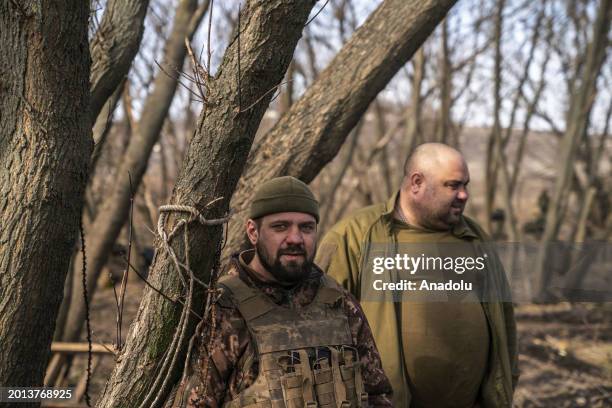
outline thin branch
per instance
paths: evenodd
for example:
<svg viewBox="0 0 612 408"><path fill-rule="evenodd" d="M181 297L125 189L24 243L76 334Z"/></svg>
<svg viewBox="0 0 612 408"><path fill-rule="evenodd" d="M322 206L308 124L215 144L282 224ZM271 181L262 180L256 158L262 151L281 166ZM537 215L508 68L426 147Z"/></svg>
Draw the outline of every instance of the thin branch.
<svg viewBox="0 0 612 408"><path fill-rule="evenodd" d="M122 326L125 293L127 288L127 284L129 273L129 265L131 257L132 241L133 218L134 200L134 194L131 175L132 174L128 173L130 188L130 208L129 212L128 235L127 263L122 278L120 290L119 306L117 318L118 340L117 346L120 351L122 348Z"/></svg>
<svg viewBox="0 0 612 408"><path fill-rule="evenodd" d="M272 88L266 92L253 103L243 110L239 112L242 113L246 112L251 109L255 106L266 96L271 92L275 92L279 87L292 81L294 80L289 80L280 83Z"/></svg>
<svg viewBox="0 0 612 408"><path fill-rule="evenodd" d="M326 1L323 5L315 14L311 19L306 22L305 26L308 26L322 11L327 5L329 2L329 0L326 0Z"/></svg>

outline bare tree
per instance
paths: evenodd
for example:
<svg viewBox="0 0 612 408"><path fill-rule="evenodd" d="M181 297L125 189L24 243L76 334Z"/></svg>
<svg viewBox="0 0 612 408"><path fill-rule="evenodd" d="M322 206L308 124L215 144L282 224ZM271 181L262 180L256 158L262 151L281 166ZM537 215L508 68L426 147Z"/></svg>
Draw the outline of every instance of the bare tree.
<svg viewBox="0 0 612 408"><path fill-rule="evenodd" d="M596 94L596 83L607 54L609 43L608 37L612 18L612 0L601 0L598 8L591 38L586 53L584 65L579 76L575 76L571 83L572 91L568 113L566 119L567 127L560 145L559 166L555 183L553 196L546 215L546 220L536 263L536 275L538 279L538 300L543 301L549 299L549 291L548 284L552 275L551 269L546 266L551 242L556 239L562 217L562 205L566 200L566 196L574 171L574 159L577 145L585 133Z"/></svg>
<svg viewBox="0 0 612 408"><path fill-rule="evenodd" d="M495 17L493 38L495 50L494 67L494 106L493 110L494 120L487 146L485 182L486 187L485 206L486 225L489 231L492 231L491 216L494 206L498 168L496 160L498 156L497 144L501 143L501 126L500 122L501 108L502 60L503 56L501 51L503 29L505 0L497 0Z"/></svg>
<svg viewBox="0 0 612 408"><path fill-rule="evenodd" d="M348 135L370 103L396 73L412 56L454 4L455 0L431 0L427 1L385 0L356 32L306 92L262 139L249 155L249 159L231 205L240 214L230 222L229 239L225 256L239 247L242 239L245 212L253 192L252 185L279 175L293 175L307 182L311 181L318 173L336 154Z"/></svg>
<svg viewBox="0 0 612 408"><path fill-rule="evenodd" d="M172 196L171 203L193 205L207 219L220 217L225 213L257 129L275 89L283 78L313 3L304 1L271 0L267 1L247 1L239 20L243 22L234 33L216 75L208 85L207 104L200 117ZM203 299L201 287L194 287L195 279L207 281L219 257L214 255L222 238L222 228L193 223L185 233L188 239L187 246L179 239L173 239L170 244L179 259L185 259L186 271L176 271L174 263L161 242L157 243L157 253L150 274L150 283L172 298L182 298L185 305L182 309L153 290L146 290L136 319L131 327L126 344L98 405L100 407L159 407L166 399L169 388L178 378L185 355L188 340L194 332L195 321L190 318L192 311L203 313ZM170 229L182 220L180 216L172 214L167 223ZM180 274L186 272L190 277L188 287L182 286Z"/></svg>
<svg viewBox="0 0 612 408"><path fill-rule="evenodd" d="M89 235L87 254L88 262L88 278L87 287L90 298L94 295L99 275L126 220L130 206L131 187L136 189L140 183L147 167L149 157L159 135L178 84L178 76L186 55L185 37L190 40L208 8L209 0L198 5L198 0L181 0L175 14L172 31L166 44L164 57L160 65L161 70L154 79L152 92L148 96L144 104L142 115L116 172L116 178L110 191L98 210L95 220L88 226L87 231L96 231ZM82 279L73 279L72 294L62 338L65 341L75 341L79 338L85 316L85 305L83 295ZM73 274L80 276L79 266L81 262L79 255L74 263Z"/></svg>
<svg viewBox="0 0 612 408"><path fill-rule="evenodd" d="M409 153L417 146L422 139L423 126L422 121L423 96L422 91L425 74L425 68L426 60L424 46L422 46L416 53L412 61L413 71L411 81L410 100L410 104L406 112L406 140L404 149L401 153L404 157L408 157Z"/></svg>
<svg viewBox="0 0 612 408"><path fill-rule="evenodd" d="M42 384L44 370L50 355L50 345L74 238L77 234L92 144L89 114L89 75L90 59L87 41L88 1L58 1L0 2L0 84L2 96L0 100L0 208L0 344L0 383L4 386L35 386Z"/></svg>
<svg viewBox="0 0 612 408"><path fill-rule="evenodd" d="M454 144L449 140L452 123L451 114L452 104L452 68L451 59L448 41L449 40L448 27L448 18L445 18L441 24L441 39L439 65L440 67L439 81L440 95L440 117L437 123L438 127L437 141L442 143Z"/></svg>
<svg viewBox="0 0 612 408"><path fill-rule="evenodd" d="M90 45L90 50L92 57L91 76L91 112L92 122L96 119L104 104L127 75L133 60L139 48L144 28L144 20L149 2L149 0L108 0L102 20Z"/></svg>

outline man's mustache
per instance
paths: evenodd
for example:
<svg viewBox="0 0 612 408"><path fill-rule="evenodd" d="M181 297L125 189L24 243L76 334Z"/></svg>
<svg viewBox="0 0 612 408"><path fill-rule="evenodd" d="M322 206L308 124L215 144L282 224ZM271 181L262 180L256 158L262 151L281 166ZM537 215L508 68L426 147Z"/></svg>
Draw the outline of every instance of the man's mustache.
<svg viewBox="0 0 612 408"><path fill-rule="evenodd" d="M279 249L278 254L278 256L285 255L301 255L305 256L306 254L305 249L302 247L287 247L289 248Z"/></svg>

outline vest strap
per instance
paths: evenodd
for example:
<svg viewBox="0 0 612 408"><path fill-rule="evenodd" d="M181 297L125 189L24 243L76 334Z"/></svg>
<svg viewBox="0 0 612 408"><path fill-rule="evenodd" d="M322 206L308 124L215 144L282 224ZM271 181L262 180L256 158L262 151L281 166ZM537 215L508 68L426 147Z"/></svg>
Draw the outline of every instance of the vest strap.
<svg viewBox="0 0 612 408"><path fill-rule="evenodd" d="M342 292L339 288L337 283L331 278L325 275L323 275L321 279L321 285L318 293L315 299L320 303L326 304L330 306L334 306L343 296Z"/></svg>
<svg viewBox="0 0 612 408"><path fill-rule="evenodd" d="M219 279L218 284L225 287L231 292L234 299L236 301L238 310L247 323L275 309L275 305L264 297L266 296L258 290L250 287L237 276L235 275L227 275Z"/></svg>

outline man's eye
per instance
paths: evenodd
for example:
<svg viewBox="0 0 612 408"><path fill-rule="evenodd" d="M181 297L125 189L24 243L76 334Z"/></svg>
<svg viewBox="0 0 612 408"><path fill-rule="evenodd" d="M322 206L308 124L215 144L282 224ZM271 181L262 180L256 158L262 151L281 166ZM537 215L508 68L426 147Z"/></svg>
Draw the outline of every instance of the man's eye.
<svg viewBox="0 0 612 408"><path fill-rule="evenodd" d="M312 225L305 225L301 227L302 230L306 232L310 232L314 231L314 226Z"/></svg>
<svg viewBox="0 0 612 408"><path fill-rule="evenodd" d="M272 228L273 229L276 231L282 231L286 229L287 228L286 225L280 224L278 225L273 225Z"/></svg>

